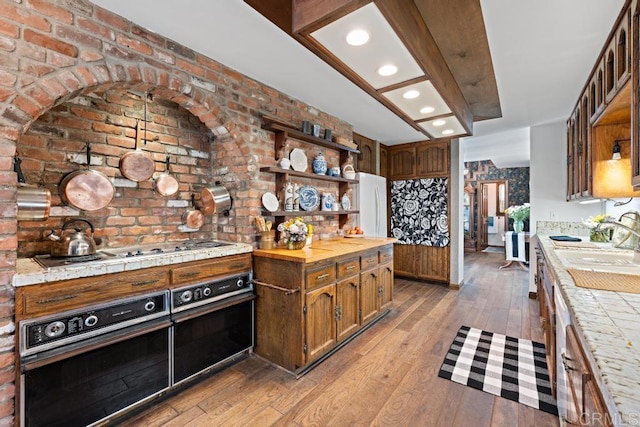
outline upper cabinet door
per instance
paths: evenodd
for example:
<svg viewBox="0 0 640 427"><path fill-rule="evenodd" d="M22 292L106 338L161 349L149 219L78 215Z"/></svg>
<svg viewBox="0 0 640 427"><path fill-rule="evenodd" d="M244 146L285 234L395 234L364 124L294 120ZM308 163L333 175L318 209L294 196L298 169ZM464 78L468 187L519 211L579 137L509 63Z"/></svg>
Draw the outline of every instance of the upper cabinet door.
<svg viewBox="0 0 640 427"><path fill-rule="evenodd" d="M353 135L354 142L358 145L361 154L358 156L357 171L362 172L376 174L376 142L362 135L355 133Z"/></svg>
<svg viewBox="0 0 640 427"><path fill-rule="evenodd" d="M415 166L416 154L415 145L411 145L395 146L389 147L389 159L388 163L389 169L389 179L395 180L404 179L410 179L415 177L416 170Z"/></svg>
<svg viewBox="0 0 640 427"><path fill-rule="evenodd" d="M443 142L432 142L420 143L416 148L416 159L417 157L416 173L418 178L423 177L431 177L448 176L449 172L449 163L450 159L449 152L449 141Z"/></svg>
<svg viewBox="0 0 640 427"><path fill-rule="evenodd" d="M388 177L388 150L387 146L381 144L379 145L380 171L379 175L384 177Z"/></svg>

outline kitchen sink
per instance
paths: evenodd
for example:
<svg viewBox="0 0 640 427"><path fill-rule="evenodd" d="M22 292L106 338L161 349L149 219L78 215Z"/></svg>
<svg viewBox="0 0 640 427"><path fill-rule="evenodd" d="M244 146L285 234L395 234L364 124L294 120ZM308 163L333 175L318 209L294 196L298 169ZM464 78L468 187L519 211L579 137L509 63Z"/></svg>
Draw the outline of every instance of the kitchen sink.
<svg viewBox="0 0 640 427"><path fill-rule="evenodd" d="M609 272L631 274L640 274L640 264L634 257L634 251L630 250L618 250L614 251L600 250L570 249L557 249L555 253L565 267L568 268Z"/></svg>

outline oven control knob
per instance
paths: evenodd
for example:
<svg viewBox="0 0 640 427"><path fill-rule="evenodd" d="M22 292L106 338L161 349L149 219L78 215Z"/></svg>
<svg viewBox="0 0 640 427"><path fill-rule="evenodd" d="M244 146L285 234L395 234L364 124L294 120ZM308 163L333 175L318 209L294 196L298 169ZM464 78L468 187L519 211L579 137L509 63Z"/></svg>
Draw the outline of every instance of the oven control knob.
<svg viewBox="0 0 640 427"><path fill-rule="evenodd" d="M45 331L45 335L50 338L53 338L58 337L63 334L66 328L65 324L63 322L59 321L54 321L46 326Z"/></svg>
<svg viewBox="0 0 640 427"><path fill-rule="evenodd" d="M244 286L244 280L241 278L239 278L236 283L237 287L240 288Z"/></svg>
<svg viewBox="0 0 640 427"><path fill-rule="evenodd" d="M154 301L152 300L148 301L147 301L144 306L145 311L150 312L151 312L155 309L156 305Z"/></svg>
<svg viewBox="0 0 640 427"><path fill-rule="evenodd" d="M192 299L193 294L191 290L187 290L183 292L180 297L181 301L184 303L190 302Z"/></svg>
<svg viewBox="0 0 640 427"><path fill-rule="evenodd" d="M98 322L98 317L95 315L89 315L84 321L85 326L90 327L95 326Z"/></svg>
<svg viewBox="0 0 640 427"><path fill-rule="evenodd" d="M204 297L208 297L210 296L212 292L211 288L207 287L205 287L202 292Z"/></svg>

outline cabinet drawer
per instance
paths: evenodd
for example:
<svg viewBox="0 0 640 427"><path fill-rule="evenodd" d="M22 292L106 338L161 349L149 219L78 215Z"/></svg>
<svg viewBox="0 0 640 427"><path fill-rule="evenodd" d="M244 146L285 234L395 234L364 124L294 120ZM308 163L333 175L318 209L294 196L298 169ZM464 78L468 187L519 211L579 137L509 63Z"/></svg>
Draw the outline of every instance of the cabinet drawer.
<svg viewBox="0 0 640 427"><path fill-rule="evenodd" d="M379 264L383 264L387 262L391 262L393 259L393 248L391 245L390 247L381 249L379 252Z"/></svg>
<svg viewBox="0 0 640 427"><path fill-rule="evenodd" d="M337 278L340 279L348 277L353 275L359 273L360 267L359 258L355 257L357 258L352 258L347 260L341 261L337 263Z"/></svg>
<svg viewBox="0 0 640 427"><path fill-rule="evenodd" d="M308 269L306 273L306 285L307 289L311 289L320 286L322 286L336 282L336 265L333 263L327 264L313 268Z"/></svg>
<svg viewBox="0 0 640 427"><path fill-rule="evenodd" d="M251 258L250 254L242 254L230 256L210 259L195 262L172 269L171 274L171 281L172 285L182 285L200 282L206 280L214 279L218 276L222 276L250 271L252 268Z"/></svg>
<svg viewBox="0 0 640 427"><path fill-rule="evenodd" d="M95 277L75 279L20 288L17 292L16 299L16 317L20 319L44 315L97 304L159 289L166 289L168 285L168 274L166 269L158 268L129 272L117 273Z"/></svg>
<svg viewBox="0 0 640 427"><path fill-rule="evenodd" d="M377 251L375 252L362 254L361 257L361 270L364 270L372 268L377 267L378 263L378 253Z"/></svg>

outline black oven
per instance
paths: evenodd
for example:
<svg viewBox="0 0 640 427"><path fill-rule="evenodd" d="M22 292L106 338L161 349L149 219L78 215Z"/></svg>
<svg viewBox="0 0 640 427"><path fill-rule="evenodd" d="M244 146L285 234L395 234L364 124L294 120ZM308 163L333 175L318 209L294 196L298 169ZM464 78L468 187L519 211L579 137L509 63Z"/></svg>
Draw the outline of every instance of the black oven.
<svg viewBox="0 0 640 427"><path fill-rule="evenodd" d="M22 426L83 426L94 423L151 398L168 389L171 385L170 346L170 324L168 295L168 291L125 299L103 305L20 322L21 393L20 418Z"/></svg>
<svg viewBox="0 0 640 427"><path fill-rule="evenodd" d="M243 353L247 353L252 350L254 343L254 295L250 272L236 275L177 289L171 291L173 347L173 376L174 384L185 382L199 374L224 363Z"/></svg>

